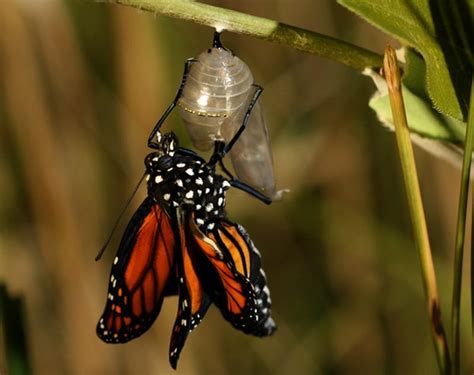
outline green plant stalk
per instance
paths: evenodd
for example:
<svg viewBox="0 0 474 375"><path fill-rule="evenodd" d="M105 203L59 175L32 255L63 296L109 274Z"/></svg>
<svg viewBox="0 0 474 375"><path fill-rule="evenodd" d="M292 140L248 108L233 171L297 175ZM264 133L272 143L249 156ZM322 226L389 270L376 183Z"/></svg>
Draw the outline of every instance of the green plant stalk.
<svg viewBox="0 0 474 375"><path fill-rule="evenodd" d="M467 209L471 167L472 161L472 154L474 147L474 75L471 82L470 104L464 147L464 152L459 199L456 238L454 258L453 285L452 300L451 323L451 339L453 358L453 374L460 374L460 321L461 299L462 273L465 238Z"/></svg>
<svg viewBox="0 0 474 375"><path fill-rule="evenodd" d="M385 50L384 65L384 74L387 83L397 143L405 186L416 246L419 253L423 281L432 335L439 368L441 374L450 374L450 357L444 328L441 319L441 314L434 267L422 200L410 136L401 88L400 73L394 49L388 45Z"/></svg>
<svg viewBox="0 0 474 375"><path fill-rule="evenodd" d="M189 21L199 24L259 38L268 41L279 43L301 51L321 56L338 62L360 71L368 67L373 68L378 68L382 66L382 56L373 52L335 38L272 20L214 6L190 0L98 0L101 2L114 3L133 7L151 12Z"/></svg>

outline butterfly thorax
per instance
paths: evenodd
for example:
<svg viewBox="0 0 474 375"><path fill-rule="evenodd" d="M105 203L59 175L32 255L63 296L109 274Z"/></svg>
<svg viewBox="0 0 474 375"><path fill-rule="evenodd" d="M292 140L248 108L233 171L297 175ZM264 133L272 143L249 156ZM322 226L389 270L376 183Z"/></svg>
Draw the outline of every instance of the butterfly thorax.
<svg viewBox="0 0 474 375"><path fill-rule="evenodd" d="M168 153L155 152L150 154L145 158L146 176L148 188L148 195L156 202L166 209L168 213L174 212L176 208L194 213L194 219L200 230L205 233L213 229L216 222L225 216L225 195L230 186L229 182L223 177L215 173L214 168L209 167L201 158L172 152Z"/></svg>

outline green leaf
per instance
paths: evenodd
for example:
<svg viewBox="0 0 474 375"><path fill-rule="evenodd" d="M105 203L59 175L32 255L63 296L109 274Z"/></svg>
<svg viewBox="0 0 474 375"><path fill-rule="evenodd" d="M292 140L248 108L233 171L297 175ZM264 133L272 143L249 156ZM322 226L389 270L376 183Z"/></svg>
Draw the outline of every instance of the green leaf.
<svg viewBox="0 0 474 375"><path fill-rule="evenodd" d="M409 129L420 136L438 140L446 141L457 144L464 140L465 124L442 115L433 110L430 104L420 97L415 94L404 84L403 87L403 94ZM369 105L377 114L382 123L393 130L392 114L385 80L372 70L364 72L371 77L378 88L378 92L369 100Z"/></svg>
<svg viewBox="0 0 474 375"><path fill-rule="evenodd" d="M443 0L338 0L339 3L348 8L379 28L393 36L405 45L410 46L420 53L426 63L426 89L434 107L443 113L462 121L466 119L468 105L470 78L472 74L474 62L472 19L473 0L461 0L450 2Z"/></svg>
<svg viewBox="0 0 474 375"><path fill-rule="evenodd" d="M411 91L419 97L426 99L427 102L430 103L429 95L426 89L426 65L421 55L411 48L403 48L399 54L403 54L402 61L405 61L404 69L403 80L404 85L408 87Z"/></svg>

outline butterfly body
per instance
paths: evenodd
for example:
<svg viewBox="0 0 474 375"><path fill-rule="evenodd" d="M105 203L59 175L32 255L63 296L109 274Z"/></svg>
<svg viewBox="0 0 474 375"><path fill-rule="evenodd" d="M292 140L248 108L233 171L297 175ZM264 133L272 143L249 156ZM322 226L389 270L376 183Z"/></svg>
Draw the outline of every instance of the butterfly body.
<svg viewBox="0 0 474 375"><path fill-rule="evenodd" d="M225 193L230 187L230 183L222 176L215 172L215 168L208 165L198 156L181 155L179 151L163 154L156 152L150 154L145 158L146 175L148 190L148 196L161 205L170 215L177 208L184 211L191 211L195 213L194 220L202 232L206 233L214 228L217 221L225 217L224 209L226 200Z"/></svg>
<svg viewBox="0 0 474 375"><path fill-rule="evenodd" d="M231 186L230 182L216 171L216 163L212 161L207 162L192 151L179 147L176 136L172 133L162 135L158 131L156 149L145 158L145 173L147 181L148 196L133 216L125 231L111 270L107 303L97 326L97 334L104 341L110 343L124 343L146 332L159 314L164 296L178 294L178 312L172 333L169 353L171 365L175 369L181 351L188 335L200 322L213 302L218 307L224 317L236 328L246 333L261 337L271 335L276 327L271 315L271 302L265 276L260 263L260 254L243 227L228 220L224 209L227 191Z"/></svg>

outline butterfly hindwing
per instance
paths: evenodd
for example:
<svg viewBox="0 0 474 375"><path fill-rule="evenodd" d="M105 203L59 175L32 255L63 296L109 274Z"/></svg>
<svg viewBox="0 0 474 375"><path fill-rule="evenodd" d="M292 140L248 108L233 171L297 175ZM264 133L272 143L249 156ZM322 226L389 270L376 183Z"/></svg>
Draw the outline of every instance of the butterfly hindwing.
<svg viewBox="0 0 474 375"><path fill-rule="evenodd" d="M252 295L254 299L249 298L243 311L239 312L227 309L222 303L216 302L224 317L232 323L237 328L247 333L257 336L267 336L272 334L276 328L275 324L271 316L271 302L269 289L266 285L266 277L261 265L261 255L253 243L245 229L241 225L225 220L220 223L213 232L211 236L224 253L227 253L232 260L238 274L243 274L252 286Z"/></svg>
<svg viewBox="0 0 474 375"><path fill-rule="evenodd" d="M106 306L97 326L97 334L104 341L110 343L124 343L145 333L159 314L165 293L170 291L169 281L173 274L175 267L175 252L176 240L169 217L163 209L150 198L146 198L132 218L123 236L111 270Z"/></svg>
<svg viewBox="0 0 474 375"><path fill-rule="evenodd" d="M225 319L229 321L234 327L246 333L258 336L267 336L272 334L276 327L271 315L271 301L264 273L261 267L260 255L244 228L237 224L222 220L216 224L215 228L206 236L190 221L190 230L193 234L190 247L196 249L205 255L213 270L214 280L204 284L207 292L213 297L215 303L220 310ZM211 271L202 268L207 276L200 276L205 280L209 280Z"/></svg>

